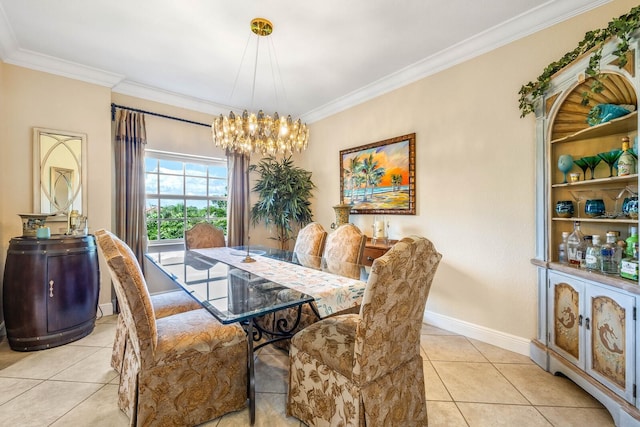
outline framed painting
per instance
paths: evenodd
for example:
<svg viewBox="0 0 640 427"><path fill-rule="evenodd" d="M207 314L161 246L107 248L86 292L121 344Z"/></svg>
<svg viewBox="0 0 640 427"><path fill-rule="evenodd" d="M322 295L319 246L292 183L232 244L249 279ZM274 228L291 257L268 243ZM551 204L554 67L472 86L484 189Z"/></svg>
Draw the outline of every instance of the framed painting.
<svg viewBox="0 0 640 427"><path fill-rule="evenodd" d="M416 189L415 174L415 133L405 135L340 151L340 185L341 203L352 205L351 214L394 214L415 215L415 193Z"/></svg>

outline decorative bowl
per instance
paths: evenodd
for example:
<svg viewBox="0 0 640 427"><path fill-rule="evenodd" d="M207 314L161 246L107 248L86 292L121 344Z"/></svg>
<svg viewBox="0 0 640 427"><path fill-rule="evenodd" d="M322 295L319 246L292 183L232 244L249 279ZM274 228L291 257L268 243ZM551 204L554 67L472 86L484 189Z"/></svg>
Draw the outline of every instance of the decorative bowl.
<svg viewBox="0 0 640 427"><path fill-rule="evenodd" d="M573 216L574 212L574 205L572 201L568 200L569 201L559 201L556 203L555 210L558 217L565 218L569 218Z"/></svg>
<svg viewBox="0 0 640 427"><path fill-rule="evenodd" d="M44 214L30 213L28 214L17 214L22 218L23 237L36 237L38 229L45 226L46 220L54 214Z"/></svg>
<svg viewBox="0 0 640 427"><path fill-rule="evenodd" d="M635 106L629 105L603 104L598 104L590 110L587 116L587 122L591 127L603 123L605 123L613 119L626 115L635 110Z"/></svg>
<svg viewBox="0 0 640 427"><path fill-rule="evenodd" d="M628 197L624 199L622 207L622 213L627 216L633 219L638 219L638 196L631 196L633 197Z"/></svg>
<svg viewBox="0 0 640 427"><path fill-rule="evenodd" d="M601 199L591 199L586 201L585 206L585 215L589 217L599 217L605 214L605 202Z"/></svg>

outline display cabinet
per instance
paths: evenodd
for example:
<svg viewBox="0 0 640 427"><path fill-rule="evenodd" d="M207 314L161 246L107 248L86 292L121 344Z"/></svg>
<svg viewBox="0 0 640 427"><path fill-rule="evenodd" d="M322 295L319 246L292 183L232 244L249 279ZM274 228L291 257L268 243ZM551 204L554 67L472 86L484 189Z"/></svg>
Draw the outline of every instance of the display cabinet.
<svg viewBox="0 0 640 427"><path fill-rule="evenodd" d="M591 89L595 79L584 74L589 62L589 55L579 58L554 76L547 91L536 108L536 173L536 256L532 261L538 271L538 332L531 345L531 358L548 372L564 374L606 406L617 425L640 425L640 401L636 392L640 362L636 309L640 300L640 287L638 281L569 265L559 261L559 248L563 232L573 232L575 221L579 221L583 235L600 235L603 243L607 231L617 231L623 240L630 234L630 228L638 225L637 207L638 173L618 177L615 150L621 150L623 139L628 139L632 147L638 136L638 39L633 39L626 67L619 68L614 53L615 43L608 43L602 51L600 82L603 90L595 94ZM631 112L615 117L601 115L594 124L594 106L623 105ZM602 200L605 210L597 212L584 211L588 200ZM574 212L556 211L556 205L569 201L573 203ZM585 93L589 102L585 103Z"/></svg>

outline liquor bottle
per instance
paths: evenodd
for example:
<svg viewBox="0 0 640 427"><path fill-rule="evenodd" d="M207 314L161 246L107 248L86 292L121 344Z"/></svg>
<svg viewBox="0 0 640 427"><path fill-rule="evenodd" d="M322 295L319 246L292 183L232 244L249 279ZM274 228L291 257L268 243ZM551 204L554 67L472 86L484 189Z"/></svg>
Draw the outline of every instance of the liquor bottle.
<svg viewBox="0 0 640 427"><path fill-rule="evenodd" d="M620 266L622 255L622 249L617 244L617 232L606 232L606 242L601 247L601 269L602 273L614 275L618 275L620 271Z"/></svg>
<svg viewBox="0 0 640 427"><path fill-rule="evenodd" d="M626 243L625 256L628 258L633 258L634 254L634 245L639 242L638 235L638 230L636 226L631 226L630 229L630 236L626 239Z"/></svg>
<svg viewBox="0 0 640 427"><path fill-rule="evenodd" d="M624 176L634 174L636 173L636 159L630 151L629 146L629 137L622 137L622 148L623 152L620 157L618 161L618 176Z"/></svg>
<svg viewBox="0 0 640 427"><path fill-rule="evenodd" d="M585 258L586 268L590 270L600 270L601 266L601 244L599 235L592 235L592 245L587 248Z"/></svg>
<svg viewBox="0 0 640 427"><path fill-rule="evenodd" d="M581 252L580 265L581 268L586 268L586 255L590 248L592 248L592 235L587 235L583 237L583 243Z"/></svg>
<svg viewBox="0 0 640 427"><path fill-rule="evenodd" d="M569 264L574 266L579 267L582 259L582 252L584 248L584 242L583 240L584 236L580 229L580 222L576 221L574 224L574 231L568 236L567 241L567 257Z"/></svg>
<svg viewBox="0 0 640 427"><path fill-rule="evenodd" d="M559 243L558 250L558 261L561 263L566 264L568 263L567 252L567 241L569 234L569 232L564 231L566 232L562 232L562 241L563 242Z"/></svg>

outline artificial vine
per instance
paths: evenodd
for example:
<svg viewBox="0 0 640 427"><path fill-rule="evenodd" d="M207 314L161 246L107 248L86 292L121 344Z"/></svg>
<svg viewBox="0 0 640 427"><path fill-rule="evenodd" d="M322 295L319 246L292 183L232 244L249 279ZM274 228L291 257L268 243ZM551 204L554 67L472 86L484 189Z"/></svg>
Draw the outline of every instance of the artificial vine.
<svg viewBox="0 0 640 427"><path fill-rule="evenodd" d="M585 91L582 95L584 105L588 105L592 93L600 93L604 88L601 79L607 77L600 72L603 47L609 39L617 38L616 50L612 53L617 59L618 68L623 68L627 62L627 54L629 50L629 43L632 33L640 27L640 6L635 6L630 12L610 21L607 27L587 32L584 38L575 49L567 53L560 59L548 65L537 79L522 86L520 90L519 108L523 117L534 112L535 101L542 96L549 87L553 75L582 55L594 49L585 72L586 75L593 78L593 82L590 87L591 93Z"/></svg>

